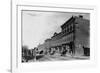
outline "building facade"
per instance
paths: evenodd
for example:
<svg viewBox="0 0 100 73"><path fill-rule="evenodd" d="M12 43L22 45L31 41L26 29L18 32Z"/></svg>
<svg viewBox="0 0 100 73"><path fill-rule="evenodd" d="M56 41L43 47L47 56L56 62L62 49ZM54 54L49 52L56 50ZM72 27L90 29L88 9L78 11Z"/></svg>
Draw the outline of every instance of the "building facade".
<svg viewBox="0 0 100 73"><path fill-rule="evenodd" d="M85 18L81 15L77 16L73 16L67 21L63 24L61 26L61 32L57 33L55 32L53 36L51 38L47 39L46 39L44 43L38 46L38 49L42 49L46 52L52 55L53 54L58 53L62 55L67 54L65 53L70 53L72 55L80 55L80 56L85 54L86 53L89 53L87 54L89 57L90 46L90 42L89 44L90 40L89 41L90 37L90 33L89 35L90 31L89 33L90 30L89 25L90 27L90 23L88 19L83 19ZM87 52L84 53L84 50L85 51ZM87 49L88 49L87 51L85 50Z"/></svg>

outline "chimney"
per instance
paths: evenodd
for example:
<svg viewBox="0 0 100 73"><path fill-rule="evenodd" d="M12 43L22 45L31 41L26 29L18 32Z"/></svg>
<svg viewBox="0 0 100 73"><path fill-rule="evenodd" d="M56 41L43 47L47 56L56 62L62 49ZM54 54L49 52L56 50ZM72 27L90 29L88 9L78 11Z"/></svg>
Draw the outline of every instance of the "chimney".
<svg viewBox="0 0 100 73"><path fill-rule="evenodd" d="M83 16L81 15L79 15L79 18L83 18Z"/></svg>

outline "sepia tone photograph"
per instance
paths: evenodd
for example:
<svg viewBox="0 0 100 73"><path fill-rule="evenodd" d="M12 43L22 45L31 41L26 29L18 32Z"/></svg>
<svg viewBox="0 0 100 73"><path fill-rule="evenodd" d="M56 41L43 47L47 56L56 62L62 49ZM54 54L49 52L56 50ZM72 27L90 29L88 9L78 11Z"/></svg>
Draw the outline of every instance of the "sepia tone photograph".
<svg viewBox="0 0 100 73"><path fill-rule="evenodd" d="M90 58L90 14L88 13L70 12L49 11L29 10L22 10L21 13L22 18L21 16L22 34L22 42L21 49L22 47L21 56L22 56L21 59L22 63L36 62L53 61L63 61L80 60L89 60Z"/></svg>

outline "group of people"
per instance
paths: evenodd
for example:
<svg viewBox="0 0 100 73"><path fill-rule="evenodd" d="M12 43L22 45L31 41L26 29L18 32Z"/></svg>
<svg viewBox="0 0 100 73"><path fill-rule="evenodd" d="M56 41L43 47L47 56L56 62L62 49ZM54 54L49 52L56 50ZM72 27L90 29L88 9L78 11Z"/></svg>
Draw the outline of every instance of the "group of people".
<svg viewBox="0 0 100 73"><path fill-rule="evenodd" d="M54 47L50 48L47 50L47 54L51 55L55 55L57 53L61 56L66 56L67 54L72 55L73 51L70 47L66 45L67 46Z"/></svg>

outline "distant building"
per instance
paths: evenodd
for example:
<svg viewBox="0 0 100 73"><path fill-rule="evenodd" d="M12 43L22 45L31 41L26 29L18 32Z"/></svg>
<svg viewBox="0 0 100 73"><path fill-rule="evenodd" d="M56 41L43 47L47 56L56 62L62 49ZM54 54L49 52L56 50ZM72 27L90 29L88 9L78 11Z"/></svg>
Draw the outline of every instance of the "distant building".
<svg viewBox="0 0 100 73"><path fill-rule="evenodd" d="M67 21L62 25L61 26L61 31L60 33L56 33L55 31L54 35L49 39L46 39L44 43L38 46L38 48L41 48L45 50L51 50L51 48L52 48L59 51L60 52L68 47L69 47L71 52L72 52L73 55L84 55L84 51L83 47L90 48L90 42L89 44L90 40L90 33L89 35L90 31L90 27L89 29L90 21L87 19L83 19L85 18L81 15L77 16L73 16ZM89 54L89 49L88 52Z"/></svg>

